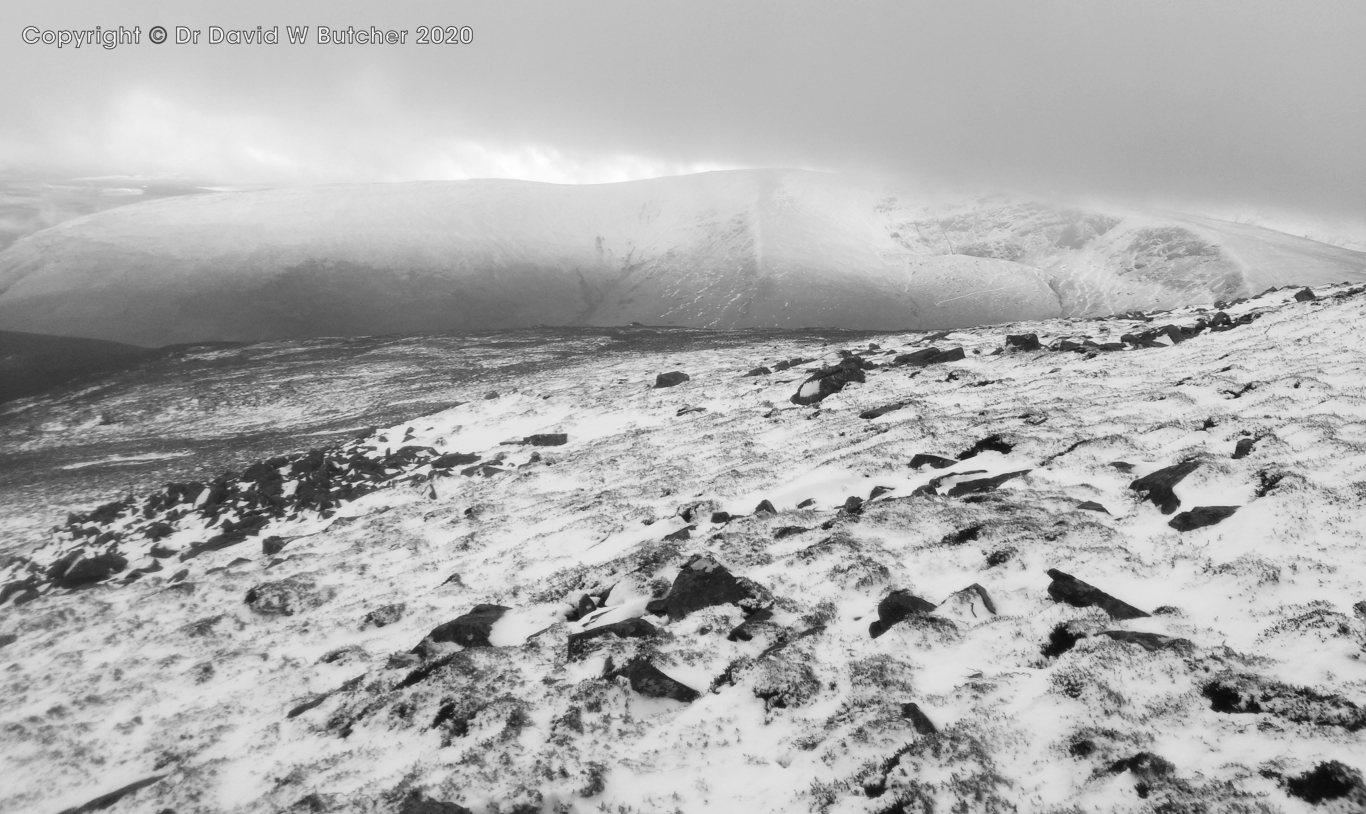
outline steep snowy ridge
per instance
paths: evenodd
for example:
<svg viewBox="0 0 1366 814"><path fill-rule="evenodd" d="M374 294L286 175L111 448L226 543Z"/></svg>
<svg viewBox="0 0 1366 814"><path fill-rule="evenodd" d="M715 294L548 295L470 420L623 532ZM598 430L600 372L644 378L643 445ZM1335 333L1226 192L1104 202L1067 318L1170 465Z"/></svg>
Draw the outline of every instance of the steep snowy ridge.
<svg viewBox="0 0 1366 814"><path fill-rule="evenodd" d="M1362 811L1366 727L1366 351L1366 288L1343 284L1273 291L1213 308L891 335L851 348L772 338L750 346L614 356L472 384L467 403L333 447L261 461L237 472L76 511L43 548L5 564L0 599L2 811L44 811L108 802L110 811L653 812Z"/></svg>
<svg viewBox="0 0 1366 814"><path fill-rule="evenodd" d="M717 328L939 329L1031 319L1196 305L1249 295L1270 286L1366 280L1366 255L1258 228L1150 214L1084 212L998 198L935 202L836 175L792 170L744 170L601 185L568 186L497 180L336 186L197 195L116 208L29 235L0 253L0 329L62 334L150 345L217 340L247 341L296 336L345 336L558 325L672 325Z"/></svg>

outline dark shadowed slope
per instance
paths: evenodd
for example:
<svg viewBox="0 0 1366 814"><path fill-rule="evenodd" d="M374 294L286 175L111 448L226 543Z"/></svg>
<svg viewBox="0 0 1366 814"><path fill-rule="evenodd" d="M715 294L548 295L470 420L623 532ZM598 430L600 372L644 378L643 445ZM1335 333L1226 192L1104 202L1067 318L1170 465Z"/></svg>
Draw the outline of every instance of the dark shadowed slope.
<svg viewBox="0 0 1366 814"><path fill-rule="evenodd" d="M38 393L81 376L120 370L145 359L152 354L147 349L109 341L4 331L0 331L0 402Z"/></svg>

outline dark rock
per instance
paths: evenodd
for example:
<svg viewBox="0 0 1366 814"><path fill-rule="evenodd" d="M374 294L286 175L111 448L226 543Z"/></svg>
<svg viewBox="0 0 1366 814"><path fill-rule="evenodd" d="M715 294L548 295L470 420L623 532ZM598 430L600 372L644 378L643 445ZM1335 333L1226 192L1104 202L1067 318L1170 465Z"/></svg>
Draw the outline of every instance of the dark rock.
<svg viewBox="0 0 1366 814"><path fill-rule="evenodd" d="M1084 501L1078 504L1077 508L1083 510L1093 511L1108 514L1110 514L1106 508L1100 503L1092 501Z"/></svg>
<svg viewBox="0 0 1366 814"><path fill-rule="evenodd" d="M666 388L676 386L690 380L690 376L684 372L676 371L658 374L656 380L654 388Z"/></svg>
<svg viewBox="0 0 1366 814"><path fill-rule="evenodd" d="M1185 639L1171 637L1153 633L1121 630L1106 630L1099 634L1120 643L1137 645L1150 652L1155 652L1161 650L1171 650L1185 653L1189 653L1192 649L1192 643Z"/></svg>
<svg viewBox="0 0 1366 814"><path fill-rule="evenodd" d="M749 377L753 377L767 375L771 375L773 371L767 367L761 366L750 370L745 375Z"/></svg>
<svg viewBox="0 0 1366 814"><path fill-rule="evenodd" d="M378 627L384 627L399 621L403 618L407 605L403 603L395 603L382 606L365 614L361 624L362 628L371 626Z"/></svg>
<svg viewBox="0 0 1366 814"><path fill-rule="evenodd" d="M62 588L76 588L101 582L124 570L127 566L127 560L118 554L108 553L78 560L53 582L56 586Z"/></svg>
<svg viewBox="0 0 1366 814"><path fill-rule="evenodd" d="M814 404L835 393L839 392L850 382L865 382L865 378L859 360L853 358L842 360L837 366L822 368L810 376L798 389L797 393L789 398L792 403L800 405Z"/></svg>
<svg viewBox="0 0 1366 814"><path fill-rule="evenodd" d="M789 536L806 532L812 530L808 528L797 526L784 526L774 531L774 540L782 539Z"/></svg>
<svg viewBox="0 0 1366 814"><path fill-rule="evenodd" d="M978 441L971 447L959 453L957 457L959 461L970 459L985 451L992 451L1007 455L1013 450L1013 445L1005 441L998 435L993 435Z"/></svg>
<svg viewBox="0 0 1366 814"><path fill-rule="evenodd" d="M718 512L713 512L710 518L710 522L714 524L721 524L728 523L732 518L730 514L724 511L716 511Z"/></svg>
<svg viewBox="0 0 1366 814"><path fill-rule="evenodd" d="M1306 287L1297 292L1294 296L1294 300L1298 302L1316 301L1318 298L1311 289Z"/></svg>
<svg viewBox="0 0 1366 814"><path fill-rule="evenodd" d="M291 578L283 581L263 583L250 589L246 594L245 601L254 612L266 615L276 615L287 616L317 607L331 598L331 592L318 590L312 582L298 578Z"/></svg>
<svg viewBox="0 0 1366 814"><path fill-rule="evenodd" d="M929 347L909 353L896 356L892 362L892 366L907 366L922 367L932 364L940 364L964 359L966 354L961 346L945 350Z"/></svg>
<svg viewBox="0 0 1366 814"><path fill-rule="evenodd" d="M978 494L993 491L1003 484L1008 481L1028 474L1031 470L1020 470L991 477L959 482L950 488L947 494L950 498L970 494Z"/></svg>
<svg viewBox="0 0 1366 814"><path fill-rule="evenodd" d="M861 412L858 418L865 419L874 419L886 414L899 410L909 405L911 402L902 401Z"/></svg>
<svg viewBox="0 0 1366 814"><path fill-rule="evenodd" d="M1023 351L1039 351L1042 347L1037 335L1033 333L1028 334L1012 335L1007 335L1006 340L1007 347Z"/></svg>
<svg viewBox="0 0 1366 814"><path fill-rule="evenodd" d="M1135 790L1140 799L1148 798L1154 786L1174 780L1175 766L1168 761L1152 753L1141 752L1130 757L1116 761L1107 768L1110 773L1117 774L1128 771L1137 779Z"/></svg>
<svg viewBox="0 0 1366 814"><path fill-rule="evenodd" d="M1109 462L1109 466L1110 466L1124 473L1131 473L1135 467L1131 463L1120 461Z"/></svg>
<svg viewBox="0 0 1366 814"><path fill-rule="evenodd" d="M488 463L485 463L464 469L459 473L463 476L470 477L492 477L498 474L505 472L506 470L499 468Z"/></svg>
<svg viewBox="0 0 1366 814"><path fill-rule="evenodd" d="M0 634L0 648L8 646L18 640L17 634Z"/></svg>
<svg viewBox="0 0 1366 814"><path fill-rule="evenodd" d="M1361 772L1336 761L1320 762L1314 769L1298 776L1285 778L1286 793L1315 805L1325 801L1349 798L1356 804L1354 810L1366 810L1366 785Z"/></svg>
<svg viewBox="0 0 1366 814"><path fill-rule="evenodd" d="M1098 607L1104 610L1114 619L1122 620L1148 617L1150 615L1110 595L1087 583L1056 569L1048 569L1047 574L1053 579L1047 589L1050 597L1055 601L1061 601L1075 607Z"/></svg>
<svg viewBox="0 0 1366 814"><path fill-rule="evenodd" d="M1239 507L1235 506L1204 506L1180 513L1171 519L1168 524L1172 528L1182 532L1189 531L1217 524L1235 513Z"/></svg>
<svg viewBox="0 0 1366 814"><path fill-rule="evenodd" d="M695 529L696 525L689 525L683 528L664 536L663 540L676 542L690 539L691 535L691 530Z"/></svg>
<svg viewBox="0 0 1366 814"><path fill-rule="evenodd" d="M275 556L287 545L287 541L281 537L272 535L262 540L262 548L264 556Z"/></svg>
<svg viewBox="0 0 1366 814"><path fill-rule="evenodd" d="M569 436L565 433L545 433L543 434L535 434L528 436L523 439L523 444L535 446L557 446L566 445Z"/></svg>
<svg viewBox="0 0 1366 814"><path fill-rule="evenodd" d="M893 487L887 487L879 485L874 487L870 492L868 500L871 501L882 495L893 491Z"/></svg>
<svg viewBox="0 0 1366 814"><path fill-rule="evenodd" d="M1251 438L1242 438L1236 443L1235 450L1232 456L1233 459L1241 459L1246 457L1253 452L1255 445L1255 440Z"/></svg>
<svg viewBox="0 0 1366 814"><path fill-rule="evenodd" d="M863 499L857 496L849 496L841 507L840 514L854 516L861 515L863 510Z"/></svg>
<svg viewBox="0 0 1366 814"><path fill-rule="evenodd" d="M83 814L109 808L136 791L154 784L166 775L156 775L141 779L116 790L95 798L82 805L65 809L59 814Z"/></svg>
<svg viewBox="0 0 1366 814"><path fill-rule="evenodd" d="M940 540L940 545L954 546L961 545L978 539L984 526L980 524L976 524L964 528L946 535Z"/></svg>
<svg viewBox="0 0 1366 814"><path fill-rule="evenodd" d="M902 589L895 589L879 602L877 609L878 619L870 624L869 633L872 638L878 638L894 625L914 615L923 615L934 611L935 605Z"/></svg>
<svg viewBox="0 0 1366 814"><path fill-rule="evenodd" d="M902 704L902 717L909 720L916 732L922 735L930 735L935 734L939 731L918 704L914 702L910 702Z"/></svg>
<svg viewBox="0 0 1366 814"><path fill-rule="evenodd" d="M768 500L764 498L756 507L753 512L754 515L765 514L776 515L778 512L772 503Z"/></svg>
<svg viewBox="0 0 1366 814"><path fill-rule="evenodd" d="M918 469L925 465L928 465L935 469L942 469L956 464L954 460L930 454L918 453L912 457L909 466L914 469Z"/></svg>
<svg viewBox="0 0 1366 814"><path fill-rule="evenodd" d="M798 503L797 506L798 509L806 508L815 504L816 500L809 498Z"/></svg>
<svg viewBox="0 0 1366 814"><path fill-rule="evenodd" d="M1130 489L1144 494L1145 498L1157 506L1163 514L1172 514L1180 505L1180 501L1173 491L1174 487L1201 465L1196 460L1187 460L1175 465L1163 468L1131 482Z"/></svg>
<svg viewBox="0 0 1366 814"><path fill-rule="evenodd" d="M1048 642L1041 649L1041 654L1047 658L1055 658L1071 650L1081 637L1074 634L1066 623L1060 623L1054 627L1050 634Z"/></svg>
<svg viewBox="0 0 1366 814"><path fill-rule="evenodd" d="M433 629L427 637L430 641L439 643L452 642L467 648L492 646L488 638L493 626L510 608L489 604L479 604L466 613ZM426 652L421 644L411 652Z"/></svg>
<svg viewBox="0 0 1366 814"><path fill-rule="evenodd" d="M666 614L674 621L684 618L691 613L704 608L724 604L741 605L748 600L751 604L756 598L754 591L735 577L722 565L711 558L703 555L695 555L681 568L666 596L652 603L653 613Z"/></svg>
<svg viewBox="0 0 1366 814"><path fill-rule="evenodd" d="M399 814L473 814L470 809L456 803L437 800L429 797L417 790L413 790L404 800L403 804L399 810Z"/></svg>
<svg viewBox="0 0 1366 814"><path fill-rule="evenodd" d="M572 622L578 621L597 610L598 606L594 599L587 594L582 594L572 610L566 615L566 620Z"/></svg>
<svg viewBox="0 0 1366 814"><path fill-rule="evenodd" d="M1093 754L1097 748L1094 742L1088 739L1081 739L1072 743L1069 747L1069 754L1078 758L1086 758Z"/></svg>
<svg viewBox="0 0 1366 814"><path fill-rule="evenodd" d="M458 466L464 466L477 462L481 456L477 454L464 454L456 452L452 452L441 455L429 462L433 469L443 470L452 468Z"/></svg>
<svg viewBox="0 0 1366 814"><path fill-rule="evenodd" d="M700 697L700 693L668 676L643 658L635 658L623 667L608 673L605 677L610 680L619 676L627 678L633 690L646 697L667 698L686 703L694 701Z"/></svg>

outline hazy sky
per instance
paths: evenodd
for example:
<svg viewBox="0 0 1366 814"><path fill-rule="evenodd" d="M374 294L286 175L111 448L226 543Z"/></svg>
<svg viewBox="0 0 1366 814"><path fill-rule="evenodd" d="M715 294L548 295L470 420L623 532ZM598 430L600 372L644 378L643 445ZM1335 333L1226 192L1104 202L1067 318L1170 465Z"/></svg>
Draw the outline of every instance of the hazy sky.
<svg viewBox="0 0 1366 814"><path fill-rule="evenodd" d="M226 183L283 183L488 177L595 182L726 167L789 166L892 174L925 183L1211 202L1262 202L1325 212L1366 213L1366 1L1345 2L895 2L677 2L566 0L547 2L247 2L4 2L0 11L0 174L159 174ZM20 34L27 25L45 29L141 26L143 43L114 49L24 44ZM312 25L307 45L209 45L209 27ZM408 29L407 45L322 45L314 42L317 25ZM421 45L412 42L418 25L470 26L472 45ZM204 29L199 45L149 44L146 30L156 24Z"/></svg>

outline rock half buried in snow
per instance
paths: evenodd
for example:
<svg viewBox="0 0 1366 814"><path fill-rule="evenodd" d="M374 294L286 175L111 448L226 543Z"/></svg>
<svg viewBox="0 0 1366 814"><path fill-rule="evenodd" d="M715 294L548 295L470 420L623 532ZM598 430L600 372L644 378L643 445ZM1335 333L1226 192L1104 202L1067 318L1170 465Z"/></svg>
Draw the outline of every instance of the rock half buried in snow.
<svg viewBox="0 0 1366 814"><path fill-rule="evenodd" d="M1061 601L1076 607L1098 607L1106 611L1112 618L1120 620L1149 617L1151 615L1136 608L1083 581L1056 569L1050 569L1046 572L1052 580L1047 590L1050 597L1055 601Z"/></svg>
<svg viewBox="0 0 1366 814"><path fill-rule="evenodd" d="M566 444L569 436L565 433L545 433L543 434L535 434L528 436L523 439L522 443L526 445L539 446L558 446Z"/></svg>
<svg viewBox="0 0 1366 814"><path fill-rule="evenodd" d="M865 382L865 377L862 370L861 361L856 356L843 360L837 365L819 370L804 382L790 399L792 403L800 405L814 404L835 393L839 392L850 382Z"/></svg>
<svg viewBox="0 0 1366 814"><path fill-rule="evenodd" d="M644 658L635 658L623 667L609 672L605 676L609 681L619 676L627 678L632 689L642 695L649 697L671 699L686 703L694 701L700 697L700 693L665 674Z"/></svg>
<svg viewBox="0 0 1366 814"><path fill-rule="evenodd" d="M1235 506L1201 506L1178 514L1169 521L1168 526L1181 532L1185 532L1217 524L1236 513L1239 507Z"/></svg>
<svg viewBox="0 0 1366 814"><path fill-rule="evenodd" d="M595 639L610 636L617 638L644 638L656 635L659 631L654 625L643 619L633 618L616 622L569 635L569 651L571 656L580 654L588 648L586 643Z"/></svg>
<svg viewBox="0 0 1366 814"><path fill-rule="evenodd" d="M320 589L311 581L299 578L291 578L283 581L263 583L248 590L245 601L252 611L264 615L288 616L318 607L331 599L335 592L330 589Z"/></svg>
<svg viewBox="0 0 1366 814"><path fill-rule="evenodd" d="M1109 630L1098 633L1120 643L1137 645L1150 652L1155 652L1161 650L1171 650L1184 653L1190 653L1193 647L1189 640L1152 633L1135 631L1113 630Z"/></svg>
<svg viewBox="0 0 1366 814"><path fill-rule="evenodd" d="M455 643L467 648L478 647L491 647L489 636L495 623L510 609L506 607L492 604L479 604L466 613L433 629L425 639L439 643ZM424 652L423 644L419 644L412 652Z"/></svg>
<svg viewBox="0 0 1366 814"><path fill-rule="evenodd" d="M935 610L935 605L902 589L895 589L879 602L877 609L878 619L870 624L869 633L872 638L878 638L894 625L914 615L925 615Z"/></svg>
<svg viewBox="0 0 1366 814"><path fill-rule="evenodd" d="M918 367L961 360L965 358L965 353L962 347L957 347L947 350L930 347L909 353L896 356L892 362L893 367L906 365Z"/></svg>
<svg viewBox="0 0 1366 814"><path fill-rule="evenodd" d="M1175 465L1163 468L1131 482L1130 489L1144 494L1147 500L1156 505L1163 514L1171 514L1181 505L1173 490L1175 486L1201 465L1198 461L1188 460Z"/></svg>
<svg viewBox="0 0 1366 814"><path fill-rule="evenodd" d="M760 592L749 580L738 579L722 565L707 555L695 555L683 566L665 597L651 601L647 606L648 612L661 615L667 614L671 620L677 621L698 610L720 604L735 604L749 611L757 610L762 603Z"/></svg>
<svg viewBox="0 0 1366 814"><path fill-rule="evenodd" d="M1006 346L1015 349L1023 351L1036 351L1041 350L1042 346L1038 338L1037 334L1029 333L1031 334L1007 335L1006 340Z"/></svg>
<svg viewBox="0 0 1366 814"><path fill-rule="evenodd" d="M80 806L65 809L59 814L84 814L109 808L124 798L143 788L154 784L166 775L156 775L142 779L116 790L95 798Z"/></svg>
<svg viewBox="0 0 1366 814"><path fill-rule="evenodd" d="M672 371L674 372L661 373L657 375L656 381L654 386L656 389L676 386L690 380L690 376L680 371Z"/></svg>
<svg viewBox="0 0 1366 814"><path fill-rule="evenodd" d="M1320 726L1337 726L1354 733L1366 727L1366 711L1341 695L1320 693L1308 688L1291 686L1253 675L1237 675L1229 674L1209 682L1202 688L1202 693L1211 703L1211 710L1228 714L1244 714L1267 713L1299 723L1308 723Z"/></svg>
<svg viewBox="0 0 1366 814"><path fill-rule="evenodd" d="M902 401L867 410L859 414L859 418L871 420L909 406L910 402Z"/></svg>
<svg viewBox="0 0 1366 814"><path fill-rule="evenodd" d="M986 621L995 616L997 612L994 601L984 587L975 583L968 587L952 594L933 610L935 615L970 624Z"/></svg>
<svg viewBox="0 0 1366 814"><path fill-rule="evenodd" d="M1238 440L1235 446L1235 450L1232 456L1233 459L1241 459L1248 456L1254 451L1255 445L1254 439L1250 438L1243 438Z"/></svg>
<svg viewBox="0 0 1366 814"><path fill-rule="evenodd" d="M902 705L902 717L908 720L919 735L931 735L938 732L937 728L916 702L909 702Z"/></svg>
<svg viewBox="0 0 1366 814"><path fill-rule="evenodd" d="M953 459L946 458L935 455L923 453L918 453L912 457L909 466L914 469L918 469L925 465L929 465L933 468L938 469L946 468L952 466L956 463Z"/></svg>
<svg viewBox="0 0 1366 814"><path fill-rule="evenodd" d="M951 498L969 494L978 494L993 491L1003 484L1008 481L1028 474L1031 470L1020 470L990 477L959 482L951 487L947 493Z"/></svg>
<svg viewBox="0 0 1366 814"><path fill-rule="evenodd" d="M472 814L471 810L461 805L452 802L437 800L429 797L417 790L413 790L404 800L403 805L399 810L399 814Z"/></svg>

